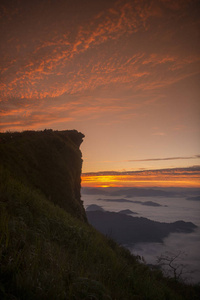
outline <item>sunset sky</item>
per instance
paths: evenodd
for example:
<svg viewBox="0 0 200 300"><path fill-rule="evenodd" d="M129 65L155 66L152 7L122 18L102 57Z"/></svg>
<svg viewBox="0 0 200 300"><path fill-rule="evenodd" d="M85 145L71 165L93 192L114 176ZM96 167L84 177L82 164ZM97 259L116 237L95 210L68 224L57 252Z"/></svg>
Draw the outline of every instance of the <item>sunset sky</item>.
<svg viewBox="0 0 200 300"><path fill-rule="evenodd" d="M14 0L2 0L0 6L0 131L42 130L46 128L57 130L75 129L85 134L85 138L81 148L83 155L83 172L82 185L89 186L200 186L200 52L200 40L199 36L200 22L200 2L196 0L81 0L36 0L32 1Z"/></svg>

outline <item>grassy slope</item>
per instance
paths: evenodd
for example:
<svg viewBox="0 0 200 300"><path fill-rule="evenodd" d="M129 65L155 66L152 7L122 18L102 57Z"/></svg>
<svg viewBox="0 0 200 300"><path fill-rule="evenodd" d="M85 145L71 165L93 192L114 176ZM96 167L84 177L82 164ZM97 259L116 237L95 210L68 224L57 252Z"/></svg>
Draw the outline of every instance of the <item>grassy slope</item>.
<svg viewBox="0 0 200 300"><path fill-rule="evenodd" d="M160 299L195 299L195 289L190 287L163 279L160 271L151 272L147 266L140 264L134 256L130 255L128 251L118 246L112 241L104 237L85 222L81 212L81 218L77 218L77 210L69 209L71 213L49 200L49 196L33 185L31 186L18 167L13 165L15 171L9 170L9 163L0 166L0 295L0 299L91 299ZM27 165L27 160L23 163Z"/></svg>

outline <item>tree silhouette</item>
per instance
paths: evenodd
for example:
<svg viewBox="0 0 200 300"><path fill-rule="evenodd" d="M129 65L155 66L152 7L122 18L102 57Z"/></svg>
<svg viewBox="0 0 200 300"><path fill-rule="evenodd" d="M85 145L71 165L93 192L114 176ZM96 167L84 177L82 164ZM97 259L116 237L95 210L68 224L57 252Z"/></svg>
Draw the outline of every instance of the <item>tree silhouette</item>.
<svg viewBox="0 0 200 300"><path fill-rule="evenodd" d="M186 268L186 264L184 264L182 263L183 259L186 255L184 252L180 251L176 252L178 253L168 252L168 251L164 253L166 254L162 254L158 257L157 258L157 262L158 264L161 268L165 275L170 276L168 277L173 277L176 281L183 280L182 275L188 272Z"/></svg>

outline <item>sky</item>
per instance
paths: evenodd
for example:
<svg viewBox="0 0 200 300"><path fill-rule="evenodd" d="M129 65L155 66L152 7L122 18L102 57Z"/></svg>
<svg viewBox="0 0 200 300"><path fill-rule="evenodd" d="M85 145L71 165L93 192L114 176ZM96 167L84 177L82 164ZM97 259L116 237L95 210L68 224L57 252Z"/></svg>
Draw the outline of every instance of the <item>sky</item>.
<svg viewBox="0 0 200 300"><path fill-rule="evenodd" d="M199 0L117 0L37 0L33 1L15 0L2 0L0 6L0 132L51 129L57 130L76 129L86 135L81 149L83 155L82 186L183 186L200 187L200 103L199 99L200 91L199 19L200 5Z"/></svg>

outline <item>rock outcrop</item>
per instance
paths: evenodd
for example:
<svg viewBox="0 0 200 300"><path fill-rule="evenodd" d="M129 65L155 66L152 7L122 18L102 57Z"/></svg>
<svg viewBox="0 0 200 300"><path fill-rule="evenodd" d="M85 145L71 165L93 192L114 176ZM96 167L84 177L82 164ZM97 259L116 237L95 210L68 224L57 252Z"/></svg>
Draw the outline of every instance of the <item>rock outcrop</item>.
<svg viewBox="0 0 200 300"><path fill-rule="evenodd" d="M83 134L74 130L59 131L47 130L42 131L26 131L21 133L17 132L13 133L0 133L0 166L13 177L18 179L28 186L38 190L44 194L46 198L75 216L86 221L86 215L82 203L80 194L82 159L82 155L79 148L83 140L84 136Z"/></svg>

